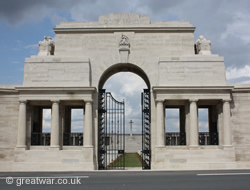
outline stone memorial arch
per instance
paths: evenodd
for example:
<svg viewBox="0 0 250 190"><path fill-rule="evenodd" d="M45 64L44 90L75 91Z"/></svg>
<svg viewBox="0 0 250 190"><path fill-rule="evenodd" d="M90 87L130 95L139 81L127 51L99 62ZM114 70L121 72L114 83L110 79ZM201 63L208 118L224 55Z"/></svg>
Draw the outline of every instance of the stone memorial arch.
<svg viewBox="0 0 250 190"><path fill-rule="evenodd" d="M163 170L235 169L243 169L250 168L249 124L250 102L250 85L226 85L224 58L211 52L211 42L201 35L197 41L194 36L195 28L187 21L150 21L149 16L132 13L126 14L112 14L100 16L98 22L63 22L54 29L55 35L55 42L49 37L45 37L43 41L39 42L39 54L25 59L23 84L18 86L0 85L0 119L1 123L0 146L0 171L81 171L103 169L107 169L107 165L102 166L103 155L108 151L102 146L108 146L102 135L102 118L108 111L102 107L100 95L105 81L114 74L120 72L131 72L136 74L144 80L148 89L144 90L142 111L144 115L142 124L145 130L143 155L146 165L143 169ZM165 111L172 108L179 110L180 129L178 133L172 134L166 131ZM73 109L82 109L84 114L83 132L75 134L71 129L71 113ZM199 132L198 121L198 111L205 107L208 111L208 131L205 135ZM51 110L51 133L43 133L43 114L45 109ZM118 153L123 154L123 148L117 148Z"/></svg>

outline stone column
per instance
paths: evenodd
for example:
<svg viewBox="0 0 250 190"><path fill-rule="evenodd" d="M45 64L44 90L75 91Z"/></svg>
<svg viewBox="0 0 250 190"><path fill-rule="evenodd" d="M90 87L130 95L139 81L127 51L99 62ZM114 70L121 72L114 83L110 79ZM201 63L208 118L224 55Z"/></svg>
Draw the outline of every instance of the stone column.
<svg viewBox="0 0 250 190"><path fill-rule="evenodd" d="M192 99L194 100L190 100L190 127L189 125L190 129L190 133L189 144L190 148L198 148L198 121L197 106L197 102L198 100L196 99Z"/></svg>
<svg viewBox="0 0 250 190"><path fill-rule="evenodd" d="M17 146L15 147L19 148L23 148L26 149L26 101L20 101L19 108L19 112L18 129L18 133Z"/></svg>
<svg viewBox="0 0 250 190"><path fill-rule="evenodd" d="M93 147L93 140L92 138L93 132L92 115L93 117L92 110L92 101L86 101L85 107L84 128L84 142L83 146L86 147Z"/></svg>
<svg viewBox="0 0 250 190"><path fill-rule="evenodd" d="M156 100L156 112L157 110L156 117L156 125L157 123L156 130L157 130L156 135L157 133L156 139L157 139L156 143L156 147L165 147L165 132L164 119L163 100Z"/></svg>
<svg viewBox="0 0 250 190"><path fill-rule="evenodd" d="M223 119L222 106L223 105L219 104L217 106L218 117L217 122L217 130L219 134L218 139L219 137L219 146L223 145Z"/></svg>
<svg viewBox="0 0 250 190"><path fill-rule="evenodd" d="M230 100L223 100L223 147L225 148L229 148L227 147L231 148L232 146L231 134L230 119Z"/></svg>
<svg viewBox="0 0 250 190"><path fill-rule="evenodd" d="M60 148L59 139L59 129L60 131L59 126L59 101L52 101L52 110L51 127L51 135L50 148L58 148L58 149Z"/></svg>

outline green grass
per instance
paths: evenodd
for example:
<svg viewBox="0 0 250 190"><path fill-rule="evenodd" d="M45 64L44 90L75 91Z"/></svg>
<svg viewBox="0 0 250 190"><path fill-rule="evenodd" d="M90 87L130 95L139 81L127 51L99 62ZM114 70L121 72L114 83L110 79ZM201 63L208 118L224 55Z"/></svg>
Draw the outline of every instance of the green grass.
<svg viewBox="0 0 250 190"><path fill-rule="evenodd" d="M142 166L141 162L136 154L137 153L125 153L125 167L142 167Z"/></svg>
<svg viewBox="0 0 250 190"><path fill-rule="evenodd" d="M125 167L142 167L142 166L141 162L136 153L125 153L125 163ZM121 156L114 161L114 162L109 165L109 167L122 167L123 165L124 157L122 156Z"/></svg>

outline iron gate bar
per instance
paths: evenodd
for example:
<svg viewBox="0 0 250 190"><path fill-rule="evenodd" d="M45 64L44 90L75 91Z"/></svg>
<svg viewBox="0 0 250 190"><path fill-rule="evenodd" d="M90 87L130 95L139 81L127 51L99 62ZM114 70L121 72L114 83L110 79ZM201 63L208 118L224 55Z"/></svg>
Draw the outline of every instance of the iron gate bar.
<svg viewBox="0 0 250 190"><path fill-rule="evenodd" d="M150 129L151 120L150 97L150 90L148 89L144 89L142 94L141 95L142 114L142 169L151 169L151 138Z"/></svg>
<svg viewBox="0 0 250 190"><path fill-rule="evenodd" d="M99 90L98 99L98 136L98 164L99 170L101 170L105 169L106 157L106 145L105 147L106 141L105 129L106 123L105 125L106 119L105 120L106 115L105 98L105 89L101 89Z"/></svg>
<svg viewBox="0 0 250 190"><path fill-rule="evenodd" d="M98 145L99 151L98 162L100 170L115 169L125 169L125 159L124 155L125 145L125 105L124 101L120 102L115 99L110 92L106 92L102 88L99 92L99 141Z"/></svg>

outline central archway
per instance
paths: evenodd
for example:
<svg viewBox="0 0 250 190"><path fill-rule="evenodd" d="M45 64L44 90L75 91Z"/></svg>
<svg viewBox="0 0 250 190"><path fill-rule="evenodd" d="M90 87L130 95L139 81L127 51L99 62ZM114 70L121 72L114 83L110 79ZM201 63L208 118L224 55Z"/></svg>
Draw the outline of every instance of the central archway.
<svg viewBox="0 0 250 190"><path fill-rule="evenodd" d="M128 81L128 76L131 76L129 84L134 85L131 81L132 74L124 74L125 72L132 73L140 77L135 79L140 83L140 78L146 83L140 88L144 91L141 94L141 115L139 118L142 117L140 125L138 122L138 116L134 118L137 124L136 129L141 128L141 138L142 140L140 144L142 145L141 151L143 160L142 163L142 169L150 169L151 161L150 120L150 83L148 77L144 71L139 67L133 64L129 63L119 63L110 67L104 72L100 78L98 88L99 86L98 119L98 161L99 169L124 169L125 165L121 168L122 164L121 161L125 155L125 158L128 154L124 155L125 147L125 137L123 142L119 142L123 140L118 140L119 144L116 139L120 139L121 133L113 132L113 130L116 130L116 124L118 128L121 126L117 124L117 118L121 117L121 111L117 110L117 105L115 105L119 102L112 97L111 101L115 106L110 109L110 92L105 91L106 87L106 83L108 79L113 78L107 83L111 87L114 83L113 76L114 74L118 80L117 76L121 76L122 73L127 80L123 80L121 79L124 84ZM133 100L138 99L136 100L140 102L138 95L138 90L134 89ZM131 142L131 138L135 138L131 136L132 132L131 131L130 137L126 137L126 142ZM110 114L117 114L118 112L118 116L111 116L112 118L110 120ZM124 125L124 130L123 137L125 134L125 122ZM140 138L137 130L137 136L136 138ZM119 147L123 147L122 143L124 143L124 148L116 148ZM130 150L126 149L127 151L131 151L131 144L129 149ZM138 111L137 107L134 107L133 111L134 109ZM122 86L121 82L117 82L121 84L117 86ZM136 144L141 141L136 140ZM131 97L127 99L130 102ZM109 83L109 82L113 80L113 83ZM118 90L119 88L115 87L117 88L112 88ZM125 119L125 111L123 116ZM110 160L111 155L112 156L111 163ZM114 157L116 161L112 161ZM138 127L142 125L142 128ZM112 139L115 139L114 143ZM115 148L109 148L112 146ZM108 133L111 131L113 133ZM110 89L112 92L114 91Z"/></svg>
<svg viewBox="0 0 250 190"><path fill-rule="evenodd" d="M115 74L119 72L131 72L136 74L142 78L145 82L149 90L150 88L150 82L147 75L146 74L141 68L136 65L129 63L119 63L110 67L104 72L100 78L99 82L98 89L102 89L105 83L108 79L110 77Z"/></svg>

